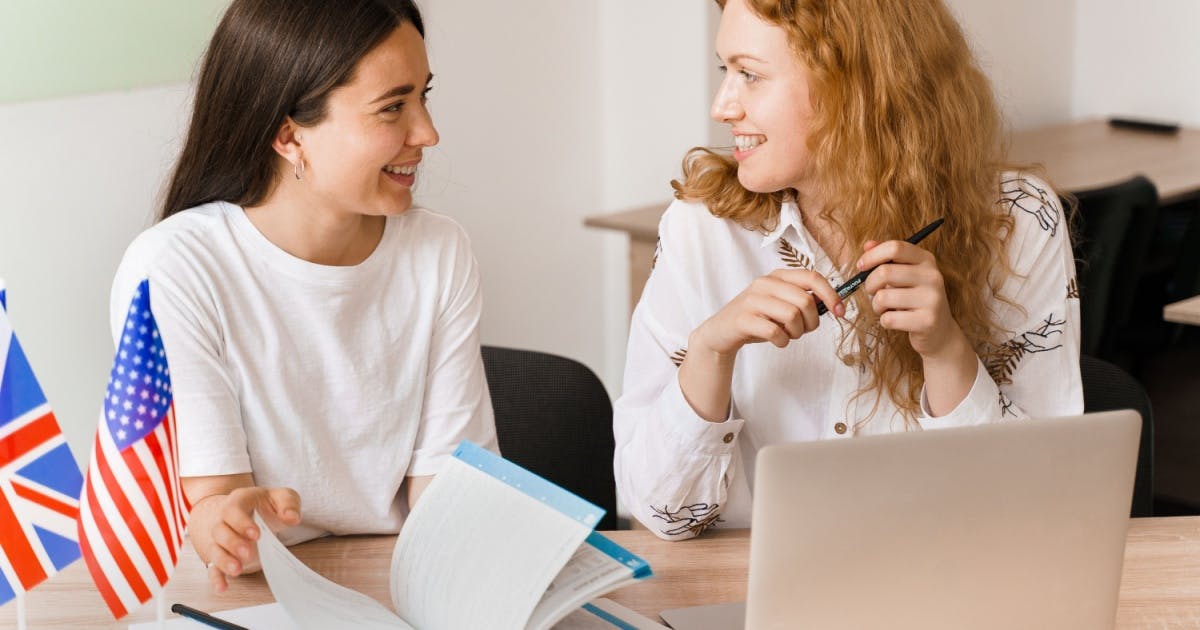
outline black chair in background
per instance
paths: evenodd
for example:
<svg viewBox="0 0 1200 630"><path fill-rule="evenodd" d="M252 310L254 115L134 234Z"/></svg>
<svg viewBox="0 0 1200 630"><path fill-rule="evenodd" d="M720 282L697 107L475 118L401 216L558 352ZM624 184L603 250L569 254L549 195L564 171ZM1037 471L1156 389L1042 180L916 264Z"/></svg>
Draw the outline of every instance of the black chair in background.
<svg viewBox="0 0 1200 630"><path fill-rule="evenodd" d="M1143 386L1124 370L1110 363L1084 354L1080 359L1080 364L1084 398L1084 409L1087 413L1123 409L1133 409L1142 416L1142 424L1131 513L1133 517L1152 516L1154 499L1153 487L1154 469L1154 425L1151 404Z"/></svg>
<svg viewBox="0 0 1200 630"><path fill-rule="evenodd" d="M505 458L583 497L605 509L606 513L596 529L616 529L616 497L613 463L615 444L612 429L612 405L603 384L593 372L578 362L559 356L533 351L484 346L481 351L493 405L500 449Z"/></svg>
<svg viewBox="0 0 1200 630"><path fill-rule="evenodd" d="M1081 352L1110 360L1116 349L1118 337L1128 324L1143 266L1154 231L1158 210L1158 196L1154 184L1142 175L1109 187L1077 193L1079 234L1075 246L1081 315Z"/></svg>

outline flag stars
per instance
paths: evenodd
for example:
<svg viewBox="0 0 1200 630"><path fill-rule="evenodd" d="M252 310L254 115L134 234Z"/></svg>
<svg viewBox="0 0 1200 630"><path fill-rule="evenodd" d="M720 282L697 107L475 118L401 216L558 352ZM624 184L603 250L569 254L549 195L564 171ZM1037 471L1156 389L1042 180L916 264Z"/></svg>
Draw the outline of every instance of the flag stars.
<svg viewBox="0 0 1200 630"><path fill-rule="evenodd" d="M143 421L139 420L134 423L134 425L135 429L140 431L144 428L145 424Z"/></svg>
<svg viewBox="0 0 1200 630"><path fill-rule="evenodd" d="M148 409L146 405L140 405L137 407L137 411L139 415L146 415L148 411Z"/></svg>
<svg viewBox="0 0 1200 630"><path fill-rule="evenodd" d="M123 429L119 429L117 432L117 436L119 440L123 441L125 440L127 436L127 432Z"/></svg>
<svg viewBox="0 0 1200 630"><path fill-rule="evenodd" d="M141 399L145 400L150 398L150 392L147 390L141 390L140 395Z"/></svg>
<svg viewBox="0 0 1200 630"><path fill-rule="evenodd" d="M132 410L133 406L131 402L127 400L122 404L123 408L127 411Z"/></svg>
<svg viewBox="0 0 1200 630"><path fill-rule="evenodd" d="M122 415L120 421L121 425L128 425L130 422L130 417L127 415Z"/></svg>

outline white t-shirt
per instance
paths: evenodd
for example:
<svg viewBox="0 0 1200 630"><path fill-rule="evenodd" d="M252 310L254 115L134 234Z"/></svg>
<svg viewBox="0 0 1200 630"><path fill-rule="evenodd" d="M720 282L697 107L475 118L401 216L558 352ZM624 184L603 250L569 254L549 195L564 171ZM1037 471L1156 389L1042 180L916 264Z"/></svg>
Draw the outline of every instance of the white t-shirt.
<svg viewBox="0 0 1200 630"><path fill-rule="evenodd" d="M239 206L218 201L179 213L145 231L127 248L112 290L111 321L114 339L119 339L132 293L141 280L149 277L152 309L167 350L177 421L182 477L252 473L257 486L295 488L302 500L302 523L280 535L289 544L328 534L397 533L408 509L399 491L405 476L436 475L463 438L497 451L494 421L477 338L482 301L477 268L466 234L453 220L418 208L388 219L377 250L357 266L337 267L314 264L286 253L260 234Z"/></svg>
<svg viewBox="0 0 1200 630"><path fill-rule="evenodd" d="M818 328L781 349L768 343L750 344L739 350L732 379L730 418L718 424L701 419L682 396L676 369L685 356L689 334L758 278L782 267L811 268L837 286L847 279L806 230L795 203L783 203L777 228L767 236L712 215L704 204L675 201L665 213L659 227L660 247L653 270L632 318L622 397L614 404L615 473L619 496L626 508L656 534L667 539L689 538L716 524L734 527L750 527L754 465L758 449L770 444L830 439L906 430L900 410L885 396L872 417L873 396L854 397L868 382L869 374L841 362L836 351L843 331L833 316L822 317ZM938 418L930 414L922 391L921 429L962 426L1029 417L1052 417L1082 413L1083 404L1079 362L1079 306L1068 226L1056 195L1044 182L1030 176L1009 173L1000 180L998 209L1011 215L1014 222L1006 254L1015 273L1001 278L1000 292L1014 303L992 302L1006 340L980 359L972 388L957 408ZM854 318L853 302L847 301L847 318Z"/></svg>

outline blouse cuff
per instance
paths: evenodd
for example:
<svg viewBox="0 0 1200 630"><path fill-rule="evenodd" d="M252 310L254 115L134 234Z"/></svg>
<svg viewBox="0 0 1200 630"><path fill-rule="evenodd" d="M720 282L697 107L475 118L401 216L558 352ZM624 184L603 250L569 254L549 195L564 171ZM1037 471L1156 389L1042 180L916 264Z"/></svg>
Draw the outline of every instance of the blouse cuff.
<svg viewBox="0 0 1200 630"><path fill-rule="evenodd" d="M920 392L920 423L923 428L928 429L944 428L982 424L992 421L997 414L998 407L999 389L990 376L982 361L977 358L976 376L971 388L964 399L949 413L935 417L930 409L925 385Z"/></svg>
<svg viewBox="0 0 1200 630"><path fill-rule="evenodd" d="M673 443L687 451L715 455L724 455L729 453L735 448L736 438L744 424L744 420L732 417L732 404L729 417L724 422L710 422L700 417L686 400L683 394L677 378L673 378L659 399L654 417L660 422L668 423L663 428L664 432Z"/></svg>

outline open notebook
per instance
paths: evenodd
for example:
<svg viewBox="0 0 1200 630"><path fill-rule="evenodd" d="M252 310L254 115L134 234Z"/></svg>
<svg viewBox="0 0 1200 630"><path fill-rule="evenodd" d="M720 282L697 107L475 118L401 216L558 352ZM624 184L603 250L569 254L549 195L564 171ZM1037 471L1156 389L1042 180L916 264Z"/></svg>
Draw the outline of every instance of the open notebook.
<svg viewBox="0 0 1200 630"><path fill-rule="evenodd" d="M534 630L550 628L589 601L622 585L651 576L649 564L593 530L605 510L472 443L462 442L444 470L431 483L401 529L393 554L389 578L394 612L368 596L335 584L306 567L258 520L264 534L257 543L263 569L274 596L298 629L342 628L428 630L474 628Z"/></svg>

